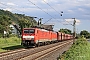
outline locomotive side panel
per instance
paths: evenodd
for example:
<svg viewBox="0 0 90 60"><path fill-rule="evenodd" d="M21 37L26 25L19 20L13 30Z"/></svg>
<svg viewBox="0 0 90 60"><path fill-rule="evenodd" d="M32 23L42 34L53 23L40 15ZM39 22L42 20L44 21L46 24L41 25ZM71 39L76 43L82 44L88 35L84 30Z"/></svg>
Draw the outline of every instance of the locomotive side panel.
<svg viewBox="0 0 90 60"><path fill-rule="evenodd" d="M39 29L38 32L38 37L37 41L39 42L43 42L50 41L50 36L49 31L43 29Z"/></svg>
<svg viewBox="0 0 90 60"><path fill-rule="evenodd" d="M51 32L51 39L52 41L56 41L57 39L57 33L55 32Z"/></svg>

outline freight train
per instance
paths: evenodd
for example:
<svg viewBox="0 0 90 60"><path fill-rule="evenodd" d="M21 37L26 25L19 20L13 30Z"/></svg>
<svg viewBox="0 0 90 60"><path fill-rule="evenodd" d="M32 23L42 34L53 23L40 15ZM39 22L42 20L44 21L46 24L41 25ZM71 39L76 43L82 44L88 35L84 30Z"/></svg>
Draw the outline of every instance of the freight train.
<svg viewBox="0 0 90 60"><path fill-rule="evenodd" d="M61 41L73 39L73 36L69 34L66 34L61 32L57 32L49 30L38 28L24 28L22 31L22 40L21 44L26 47L31 46L38 46L52 43Z"/></svg>

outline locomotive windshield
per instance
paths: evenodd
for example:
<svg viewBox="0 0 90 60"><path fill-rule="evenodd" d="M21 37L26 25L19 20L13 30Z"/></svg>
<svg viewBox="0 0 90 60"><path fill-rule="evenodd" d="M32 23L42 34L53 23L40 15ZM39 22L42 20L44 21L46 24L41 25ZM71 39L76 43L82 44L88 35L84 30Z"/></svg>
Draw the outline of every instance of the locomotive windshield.
<svg viewBox="0 0 90 60"><path fill-rule="evenodd" d="M33 29L26 29L25 28L24 33L35 33L35 30Z"/></svg>

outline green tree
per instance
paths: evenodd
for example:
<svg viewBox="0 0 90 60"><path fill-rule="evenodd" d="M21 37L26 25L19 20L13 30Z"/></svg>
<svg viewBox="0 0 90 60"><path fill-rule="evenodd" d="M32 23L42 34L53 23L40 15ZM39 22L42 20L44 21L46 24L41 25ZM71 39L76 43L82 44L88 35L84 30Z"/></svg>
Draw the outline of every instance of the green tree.
<svg viewBox="0 0 90 60"><path fill-rule="evenodd" d="M0 15L0 38L2 34L3 36L3 32L6 31L9 33L11 29L9 26L11 24L11 20L8 16L2 15Z"/></svg>
<svg viewBox="0 0 90 60"><path fill-rule="evenodd" d="M68 34L72 34L71 31L72 30L66 29L60 29L59 32L62 32Z"/></svg>
<svg viewBox="0 0 90 60"><path fill-rule="evenodd" d="M89 38L90 37L90 33L88 31L84 30L80 32L81 37L83 34L85 38Z"/></svg>

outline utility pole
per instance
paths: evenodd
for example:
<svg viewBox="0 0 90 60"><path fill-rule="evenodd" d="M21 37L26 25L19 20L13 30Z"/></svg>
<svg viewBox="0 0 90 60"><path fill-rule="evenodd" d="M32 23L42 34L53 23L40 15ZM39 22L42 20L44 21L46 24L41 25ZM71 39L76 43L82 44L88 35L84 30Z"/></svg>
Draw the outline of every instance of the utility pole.
<svg viewBox="0 0 90 60"><path fill-rule="evenodd" d="M73 24L69 24L73 26L73 43L74 45L76 34L76 22L75 18L71 18L74 19ZM68 23L69 23L69 22L68 21Z"/></svg>
<svg viewBox="0 0 90 60"><path fill-rule="evenodd" d="M76 22L75 18L71 18L74 19L73 24L73 44L75 42L76 32Z"/></svg>
<svg viewBox="0 0 90 60"><path fill-rule="evenodd" d="M41 27L43 17L42 19L41 17L38 21L38 26Z"/></svg>

